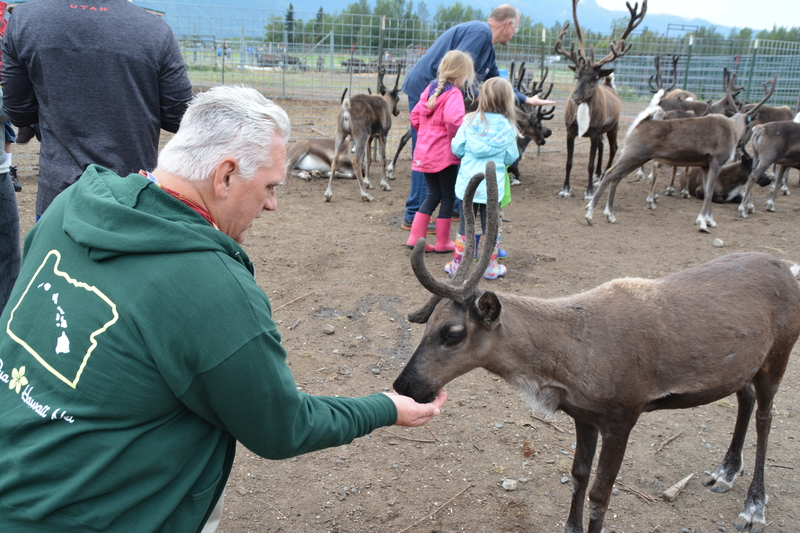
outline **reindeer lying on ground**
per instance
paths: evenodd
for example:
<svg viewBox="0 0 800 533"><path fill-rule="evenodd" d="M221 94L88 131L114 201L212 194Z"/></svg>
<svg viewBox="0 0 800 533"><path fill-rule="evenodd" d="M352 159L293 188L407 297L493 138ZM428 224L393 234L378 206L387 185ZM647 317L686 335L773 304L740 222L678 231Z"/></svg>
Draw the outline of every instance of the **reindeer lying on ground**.
<svg viewBox="0 0 800 533"><path fill-rule="evenodd" d="M577 51L573 40L569 53L564 49L562 42L570 23L565 24L555 43L554 51L570 60L573 64L567 66L575 72L576 83L571 92L565 108L565 123L567 127L567 157L565 182L557 196L567 198L573 195L569 180L572 166L576 137L588 137L591 141L588 171L589 175L587 188L584 194L584 199L591 199L594 194L594 179L601 179L603 144L602 136L606 134L609 144L609 155L606 171L611 167L617 150L617 133L622 103L613 86L613 69L601 68L606 64L625 55L630 49L631 45L625 46L625 40L642 21L647 10L647 0L643 1L641 13L638 13L638 2L633 9L627 4L630 14L630 20L619 41L612 41L609 47L611 52L596 62L592 45L587 54L582 33L577 16L577 5L580 0L572 0L572 9L578 43ZM597 156L596 172L594 167Z"/></svg>
<svg viewBox="0 0 800 533"><path fill-rule="evenodd" d="M753 169L753 159L745 150L739 161L729 163L723 166L717 178L711 202L718 203L740 202L747 181ZM703 174L701 168L693 168L690 172L684 173L679 181L682 197L689 198L693 196L702 200L705 196L703 185ZM762 175L757 180L758 185L762 187L769 185L772 181L766 175Z"/></svg>
<svg viewBox="0 0 800 533"><path fill-rule="evenodd" d="M362 200L373 202L374 198L365 190L373 187L362 169L362 161L366 160L366 167L369 168L371 161L369 146L373 138L377 140L381 163L381 180L380 185L383 190L391 190L386 177L386 140L392 124L392 116L399 116L399 79L403 68L399 67L394 89L388 92L383 82L385 68L381 67L378 75L381 95L370 95L359 94L343 100L337 120L337 129L335 139L335 154L332 162L328 187L324 195L325 202L330 202L332 197L332 183L338 167L340 157L345 154L344 139L349 136L354 146L351 162L359 187Z"/></svg>
<svg viewBox="0 0 800 533"><path fill-rule="evenodd" d="M711 203L718 173L724 164L732 158L750 122L764 103L771 97L777 82L777 74L767 94L760 103L745 113L740 111L730 118L720 115L708 115L704 117L666 121L644 120L637 124L629 134L620 160L605 176L599 186L597 193L587 207L586 219L591 224L594 210L605 188L611 185L604 213L609 222L615 222L613 203L616 186L626 175L648 161L653 160L676 166L695 166L703 168L705 197L696 224L700 231L708 232L708 226L715 227L716 223L711 213Z"/></svg>
<svg viewBox="0 0 800 533"><path fill-rule="evenodd" d="M755 167L748 180L741 204L738 209L742 216L755 212L752 196L752 183L774 163L781 166L766 207L768 211L775 211L774 202L779 189L784 190L788 195L788 188L785 183L785 178L788 168L800 166L800 124L793 121L781 121L758 125L753 128L751 143L754 154Z"/></svg>
<svg viewBox="0 0 800 533"><path fill-rule="evenodd" d="M287 174L307 180L312 176L317 177L329 177L332 163L335 152L335 138L314 138L312 139L299 139L288 147L287 151L286 168ZM339 164L336 177L347 178L355 178L355 173L349 161L345 160ZM352 151L349 139L344 139L342 148L343 154ZM369 175L369 168L365 172Z"/></svg>
<svg viewBox="0 0 800 533"><path fill-rule="evenodd" d="M589 492L589 533L601 533L615 479L622 463L630 433L642 412L700 406L736 393L739 406L731 444L720 466L703 482L715 492L727 492L743 469L743 449L749 421L756 406L757 443L755 463L743 510L734 521L736 529L762 532L766 524L764 474L774 398L800 331L800 267L759 252L734 254L658 279L622 278L567 298L543 299L477 290L492 250L485 247L477 265L463 263L452 280L437 281L424 264L424 239L420 239L411 255L413 270L423 286L434 294L424 307L409 315L409 321L426 324L422 340L394 384L395 390L420 402L430 402L448 382L480 366L518 387L534 407L549 413L561 409L575 420L577 446L572 468L572 499L564 533L583 533L583 511L598 435L603 439L595 480ZM489 240L498 231L497 191L494 165L490 163L486 172ZM483 174L474 176L465 195L465 215L473 213L471 200ZM467 258L473 253L474 215L467 225Z"/></svg>

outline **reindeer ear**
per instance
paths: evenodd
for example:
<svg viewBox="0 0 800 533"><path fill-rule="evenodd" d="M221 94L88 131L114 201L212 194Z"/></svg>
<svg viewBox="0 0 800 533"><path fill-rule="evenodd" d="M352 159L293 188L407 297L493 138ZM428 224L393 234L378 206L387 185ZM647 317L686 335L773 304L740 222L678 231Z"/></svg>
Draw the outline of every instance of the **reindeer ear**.
<svg viewBox="0 0 800 533"><path fill-rule="evenodd" d="M613 67L612 69L601 69L598 71L598 75L601 79L610 75L611 75L614 71Z"/></svg>
<svg viewBox="0 0 800 533"><path fill-rule="evenodd" d="M499 316L501 309L501 304L495 293L491 291L486 291L480 296L475 305L475 310L481 319L485 322L490 323L495 321Z"/></svg>

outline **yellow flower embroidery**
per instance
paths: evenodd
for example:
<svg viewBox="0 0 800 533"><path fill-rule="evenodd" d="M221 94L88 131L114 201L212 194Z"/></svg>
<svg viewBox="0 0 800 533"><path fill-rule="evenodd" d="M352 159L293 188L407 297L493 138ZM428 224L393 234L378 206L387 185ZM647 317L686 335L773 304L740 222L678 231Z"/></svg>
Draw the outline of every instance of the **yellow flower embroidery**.
<svg viewBox="0 0 800 533"><path fill-rule="evenodd" d="M12 369L12 378L9 384L9 389L13 389L18 395L20 392L22 387L26 386L28 384L28 380L25 376L25 366L21 366L18 370L17 368Z"/></svg>

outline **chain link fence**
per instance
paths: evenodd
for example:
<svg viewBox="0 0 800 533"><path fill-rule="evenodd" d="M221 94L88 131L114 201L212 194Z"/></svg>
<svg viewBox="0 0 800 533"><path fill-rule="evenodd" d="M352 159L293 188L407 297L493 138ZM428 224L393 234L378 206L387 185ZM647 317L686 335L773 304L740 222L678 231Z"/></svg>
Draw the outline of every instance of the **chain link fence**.
<svg viewBox="0 0 800 533"><path fill-rule="evenodd" d="M342 95L375 92L378 88L377 69L383 64L387 69L385 84L391 88L400 69L402 78L441 33L453 25L374 15L293 12L289 21L284 10L232 8L224 6L194 6L160 1L138 3L166 17L180 44L192 82L198 91L220 84L242 84L256 88L285 108L293 122L293 138L333 137ZM671 57L679 56L676 86L695 93L701 101L723 97L723 69L737 73L737 85L744 86L740 99L759 101L763 95L762 84L778 74L778 86L769 104L797 107L800 84L800 43L775 41L745 41L654 36L650 34L634 34L629 41L634 45L625 56L613 62L616 88L623 102L619 141L631 122L653 97L647 80L655 73L654 58L660 56L665 87L673 83ZM547 84L554 83L550 98L559 102L549 127L554 131L542 151L564 151L566 131L563 121L563 108L575 80L567 59L554 53L555 33L523 27L507 46L496 46L497 62L502 74L525 61L528 80L539 81L547 71ZM399 139L408 127L406 98L401 99L401 115L395 119L387 152L393 153ZM587 42L602 56L607 50L611 37ZM572 27L563 40L566 49L576 36ZM589 142L584 139L576 143L576 150L588 150ZM34 166L39 162L34 159L17 164Z"/></svg>

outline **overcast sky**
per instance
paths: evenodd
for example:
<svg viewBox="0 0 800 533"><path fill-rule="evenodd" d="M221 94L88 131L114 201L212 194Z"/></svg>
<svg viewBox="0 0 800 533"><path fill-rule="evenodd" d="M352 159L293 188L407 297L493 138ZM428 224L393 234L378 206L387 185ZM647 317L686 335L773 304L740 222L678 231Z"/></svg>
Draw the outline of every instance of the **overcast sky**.
<svg viewBox="0 0 800 533"><path fill-rule="evenodd" d="M691 18L695 17L704 19L716 25L741 28L746 27L757 29L771 29L774 25L787 27L800 26L800 0L661 0L648 0L648 13L670 14ZM624 0L597 0L598 4L608 9L620 11L627 11ZM635 0L630 0L632 6Z"/></svg>

